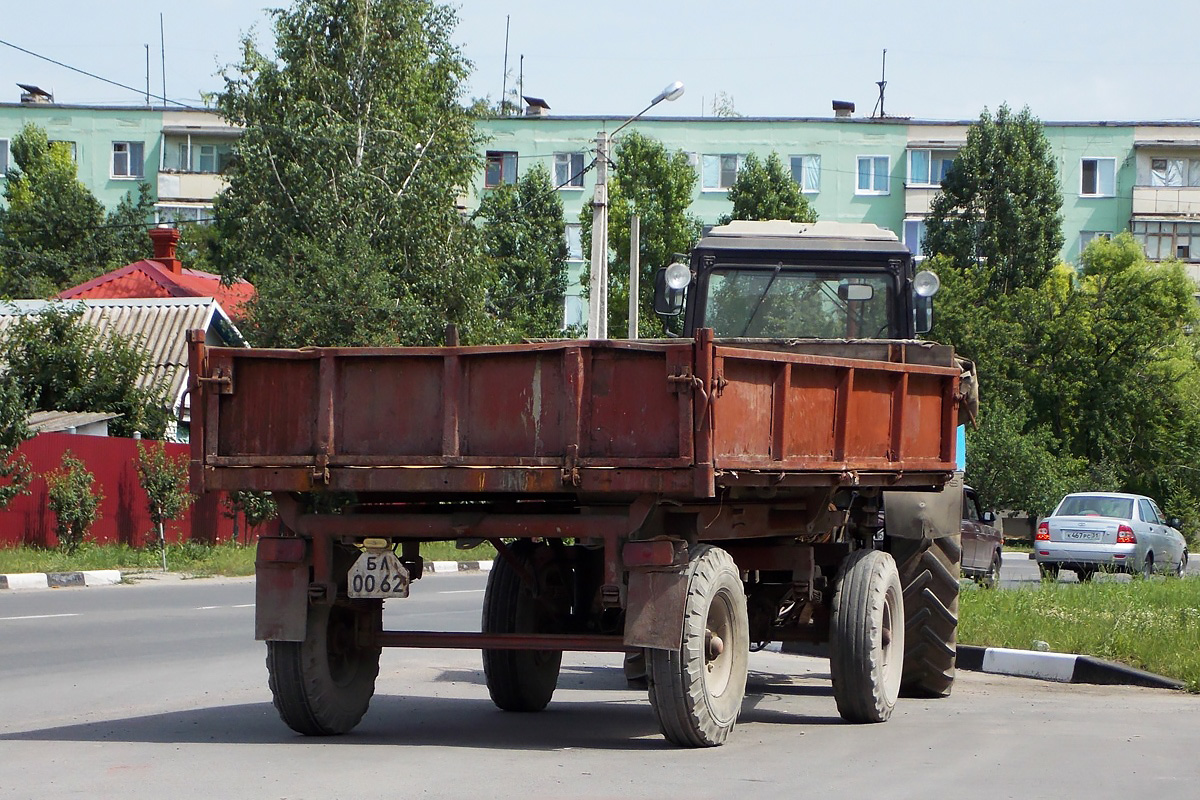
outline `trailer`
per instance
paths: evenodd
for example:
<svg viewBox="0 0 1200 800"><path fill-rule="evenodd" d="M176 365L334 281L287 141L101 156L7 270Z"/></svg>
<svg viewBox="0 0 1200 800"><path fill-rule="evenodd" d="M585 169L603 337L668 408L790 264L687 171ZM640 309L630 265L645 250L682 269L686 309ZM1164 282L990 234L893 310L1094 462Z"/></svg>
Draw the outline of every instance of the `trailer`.
<svg viewBox="0 0 1200 800"><path fill-rule="evenodd" d="M940 489L955 482L955 441L960 409L970 404L970 375L949 347L895 336L895 325L877 339L721 335L701 311L690 311L686 335L660 340L568 340L492 346L266 349L208 347L197 331L189 339L192 395L191 478L193 491L269 490L278 502L283 533L258 542L255 637L266 642L271 692L282 719L301 734L326 735L349 732L368 709L383 647L479 648L490 697L501 710L538 712L552 700L564 651L621 652L635 671L643 663L650 701L666 739L683 746L720 745L734 727L743 700L750 648L772 642L828 642L836 705L846 720L878 723L890 717L902 684L925 695L946 694L953 677L954 626L944 616L956 614L958 506L939 508ZM487 581L480 631L385 630L383 602L401 603L423 574L423 542L491 543L498 553ZM876 241L858 253L892 283L883 318L913 326L912 265L896 248ZM689 268L689 290L698 298L724 262L702 241ZM866 290L833 291L835 315L862 331ZM876 520L885 491L889 516L910 520L881 537ZM921 606L914 633L906 633L905 605ZM811 252L795 264L765 267L774 272L811 268ZM838 264L854 286L869 267ZM660 277L661 305L671 306L670 285ZM953 599L934 585L953 575ZM931 619L929 597L945 612Z"/></svg>

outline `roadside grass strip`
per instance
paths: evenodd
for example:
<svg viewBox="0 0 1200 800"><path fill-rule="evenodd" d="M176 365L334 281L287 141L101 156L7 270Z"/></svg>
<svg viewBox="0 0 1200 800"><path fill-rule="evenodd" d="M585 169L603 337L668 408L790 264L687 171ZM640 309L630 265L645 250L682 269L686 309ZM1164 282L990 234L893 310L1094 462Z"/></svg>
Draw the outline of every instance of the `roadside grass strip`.
<svg viewBox="0 0 1200 800"><path fill-rule="evenodd" d="M1182 681L1189 692L1200 692L1200 577L1172 579L1158 577L1147 580L1077 584L1044 583L1036 587L962 593L958 638L959 644L1024 651L1049 650L1049 654L1076 654L1117 662L1131 667ZM1015 658L1002 653L992 658Z"/></svg>

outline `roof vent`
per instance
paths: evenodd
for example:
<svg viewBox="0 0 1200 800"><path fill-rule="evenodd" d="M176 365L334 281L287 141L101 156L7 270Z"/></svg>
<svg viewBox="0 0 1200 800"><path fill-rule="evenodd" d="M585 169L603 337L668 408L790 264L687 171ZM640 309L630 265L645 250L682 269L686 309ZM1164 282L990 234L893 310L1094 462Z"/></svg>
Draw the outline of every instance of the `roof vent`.
<svg viewBox="0 0 1200 800"><path fill-rule="evenodd" d="M855 112L855 103L847 101L833 100L832 107L836 118L848 118Z"/></svg>
<svg viewBox="0 0 1200 800"><path fill-rule="evenodd" d="M23 90L20 96L20 102L24 104L53 103L54 99L52 93L46 91L37 86L17 83L18 87Z"/></svg>
<svg viewBox="0 0 1200 800"><path fill-rule="evenodd" d="M548 116L550 111L550 107L544 99L528 96L521 96L526 104L525 116Z"/></svg>

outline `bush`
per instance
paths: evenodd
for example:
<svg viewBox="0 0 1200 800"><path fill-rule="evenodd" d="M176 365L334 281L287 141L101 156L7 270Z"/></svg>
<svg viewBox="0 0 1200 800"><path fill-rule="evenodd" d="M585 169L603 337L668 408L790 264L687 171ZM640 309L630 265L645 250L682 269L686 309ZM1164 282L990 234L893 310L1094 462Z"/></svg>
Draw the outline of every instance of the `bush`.
<svg viewBox="0 0 1200 800"><path fill-rule="evenodd" d="M63 453L60 468L46 474L49 498L48 507L56 516L55 531L60 547L73 554L84 541L91 526L100 518L99 505L104 496L94 485L94 478L82 461L74 457L69 450Z"/></svg>

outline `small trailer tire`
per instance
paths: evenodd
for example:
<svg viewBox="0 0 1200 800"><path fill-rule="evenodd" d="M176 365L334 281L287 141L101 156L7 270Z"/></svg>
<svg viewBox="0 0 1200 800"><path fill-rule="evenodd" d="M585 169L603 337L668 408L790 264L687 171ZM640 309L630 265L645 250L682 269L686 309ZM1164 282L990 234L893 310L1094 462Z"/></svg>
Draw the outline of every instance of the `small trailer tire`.
<svg viewBox="0 0 1200 800"><path fill-rule="evenodd" d="M537 550L548 546L529 547L525 541L510 545L511 555L531 579L538 582L538 594L521 579L520 571L502 556L497 556L488 577L483 606L482 630L486 633L554 633L557 606L567 605L558 611L569 613L569 592L561 568L551 561L542 561L540 568L535 568ZM562 650L537 651L485 649L482 653L485 678L491 699L498 708L512 712L534 712L543 710L549 703L556 688L561 664Z"/></svg>
<svg viewBox="0 0 1200 800"><path fill-rule="evenodd" d="M832 602L830 633L830 661L835 701L843 719L857 723L883 723L890 717L899 694L905 641L903 592L894 560L889 554L875 550L858 550L849 554L842 562Z"/></svg>
<svg viewBox="0 0 1200 800"><path fill-rule="evenodd" d="M356 617L363 613L381 613L381 609L361 609L335 604L309 605L306 636L303 642L267 641L267 664L274 705L284 722L295 731L304 735L319 736L343 734L353 729L367 711L379 669L380 647L361 647L355 640Z"/></svg>
<svg viewBox="0 0 1200 800"><path fill-rule="evenodd" d="M749 656L749 628L745 593L738 568L730 555L723 549L702 545L693 548L690 558L682 644L678 650L647 649L647 673L650 701L664 736L674 744L692 747L721 745L735 725L744 698Z"/></svg>
<svg viewBox="0 0 1200 800"><path fill-rule="evenodd" d="M901 692L906 697L935 698L949 696L955 677L956 647L959 608L961 544L958 535L931 540L891 538L890 550L898 566L903 587L906 613L906 645Z"/></svg>

